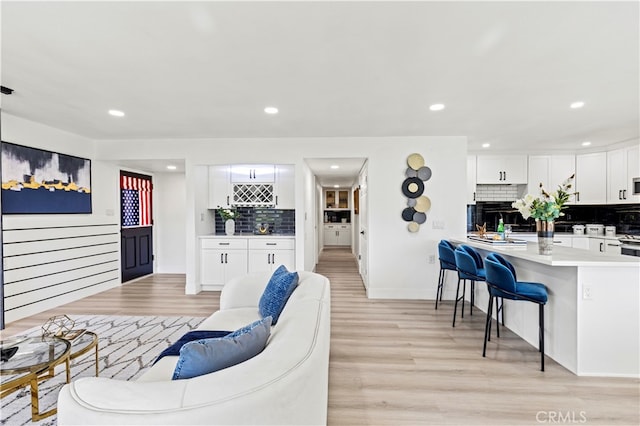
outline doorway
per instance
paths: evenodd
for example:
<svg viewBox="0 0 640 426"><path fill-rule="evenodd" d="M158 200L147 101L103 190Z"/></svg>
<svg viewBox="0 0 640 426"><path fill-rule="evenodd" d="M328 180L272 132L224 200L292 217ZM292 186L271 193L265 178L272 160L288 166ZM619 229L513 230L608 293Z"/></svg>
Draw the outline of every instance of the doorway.
<svg viewBox="0 0 640 426"><path fill-rule="evenodd" d="M121 228L121 274L122 282L126 282L142 276L153 274L153 248L152 193L153 185L151 176L125 171L120 171L120 194Z"/></svg>

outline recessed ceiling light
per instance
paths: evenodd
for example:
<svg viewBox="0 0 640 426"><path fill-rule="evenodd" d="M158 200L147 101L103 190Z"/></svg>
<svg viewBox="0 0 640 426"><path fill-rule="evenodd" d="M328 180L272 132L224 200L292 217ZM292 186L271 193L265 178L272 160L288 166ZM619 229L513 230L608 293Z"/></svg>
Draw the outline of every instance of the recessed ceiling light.
<svg viewBox="0 0 640 426"><path fill-rule="evenodd" d="M580 145L585 146L590 146L591 144L591 142L589 141L585 141Z"/></svg>
<svg viewBox="0 0 640 426"><path fill-rule="evenodd" d="M576 109L581 108L583 107L585 103L581 101L577 101L572 103L571 102L570 106L572 109Z"/></svg>
<svg viewBox="0 0 640 426"><path fill-rule="evenodd" d="M122 111L118 110L113 110L113 109L108 111L109 114L116 117L124 117L125 115L126 114Z"/></svg>
<svg viewBox="0 0 640 426"><path fill-rule="evenodd" d="M268 114L277 114L278 112L278 108L270 106L264 108L264 112Z"/></svg>
<svg viewBox="0 0 640 426"><path fill-rule="evenodd" d="M444 109L445 107L445 105L443 104L434 104L429 107L429 109L432 111L439 111Z"/></svg>
<svg viewBox="0 0 640 426"><path fill-rule="evenodd" d="M338 188L341 186L337 185L334 185L334 188Z"/></svg>
<svg viewBox="0 0 640 426"><path fill-rule="evenodd" d="M482 146L482 148L486 148L490 147L490 144L488 143L483 143Z"/></svg>
<svg viewBox="0 0 640 426"><path fill-rule="evenodd" d="M178 168L174 165L168 165L165 167L169 170L175 170Z"/></svg>
<svg viewBox="0 0 640 426"><path fill-rule="evenodd" d="M338 169L339 167L339 165L331 165L330 168L333 169Z"/></svg>

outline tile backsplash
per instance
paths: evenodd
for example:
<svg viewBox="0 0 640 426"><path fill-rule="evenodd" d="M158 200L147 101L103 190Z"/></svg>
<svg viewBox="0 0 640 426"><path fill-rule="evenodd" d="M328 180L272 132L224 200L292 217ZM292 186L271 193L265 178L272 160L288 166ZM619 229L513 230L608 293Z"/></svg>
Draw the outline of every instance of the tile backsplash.
<svg viewBox="0 0 640 426"><path fill-rule="evenodd" d="M269 233L284 235L295 235L295 209L279 209L267 208L239 207L237 209L239 216L235 225L236 234L247 234L256 233L257 227L261 224L265 223L269 225ZM225 233L224 228L224 223L218 214L215 214L215 234L222 235Z"/></svg>
<svg viewBox="0 0 640 426"><path fill-rule="evenodd" d="M476 186L476 201L515 201L515 200L523 197L526 191L528 185L500 184L480 184Z"/></svg>

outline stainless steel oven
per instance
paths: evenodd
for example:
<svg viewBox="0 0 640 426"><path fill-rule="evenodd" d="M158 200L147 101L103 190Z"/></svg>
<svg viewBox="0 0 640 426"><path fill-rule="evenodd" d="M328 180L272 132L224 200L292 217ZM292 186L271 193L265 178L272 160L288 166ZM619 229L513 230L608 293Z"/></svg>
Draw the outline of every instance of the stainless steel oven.
<svg viewBox="0 0 640 426"><path fill-rule="evenodd" d="M640 236L632 235L628 235L618 240L622 243L621 248L621 254L626 255L640 257Z"/></svg>

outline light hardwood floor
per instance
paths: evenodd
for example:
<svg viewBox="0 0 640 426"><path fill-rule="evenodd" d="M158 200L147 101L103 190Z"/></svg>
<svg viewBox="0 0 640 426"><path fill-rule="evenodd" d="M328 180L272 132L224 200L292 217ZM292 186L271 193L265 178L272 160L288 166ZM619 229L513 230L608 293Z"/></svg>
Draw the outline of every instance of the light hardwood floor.
<svg viewBox="0 0 640 426"><path fill-rule="evenodd" d="M640 381L633 379L593 378L577 377L547 357L546 372L539 372L539 352L521 339L506 330L500 339L493 338L485 359L481 356L485 318L478 309L451 328L452 302L446 302L436 312L433 301L368 300L353 257L345 248L326 248L316 271L330 278L332 285L332 327L329 388L328 423L332 425L523 424L623 424L636 425L640 423ZM120 315L177 315L206 316L219 308L219 293L202 293L196 296L184 296L184 275L155 275L8 325L2 335L12 335L41 324L50 316L62 313Z"/></svg>

